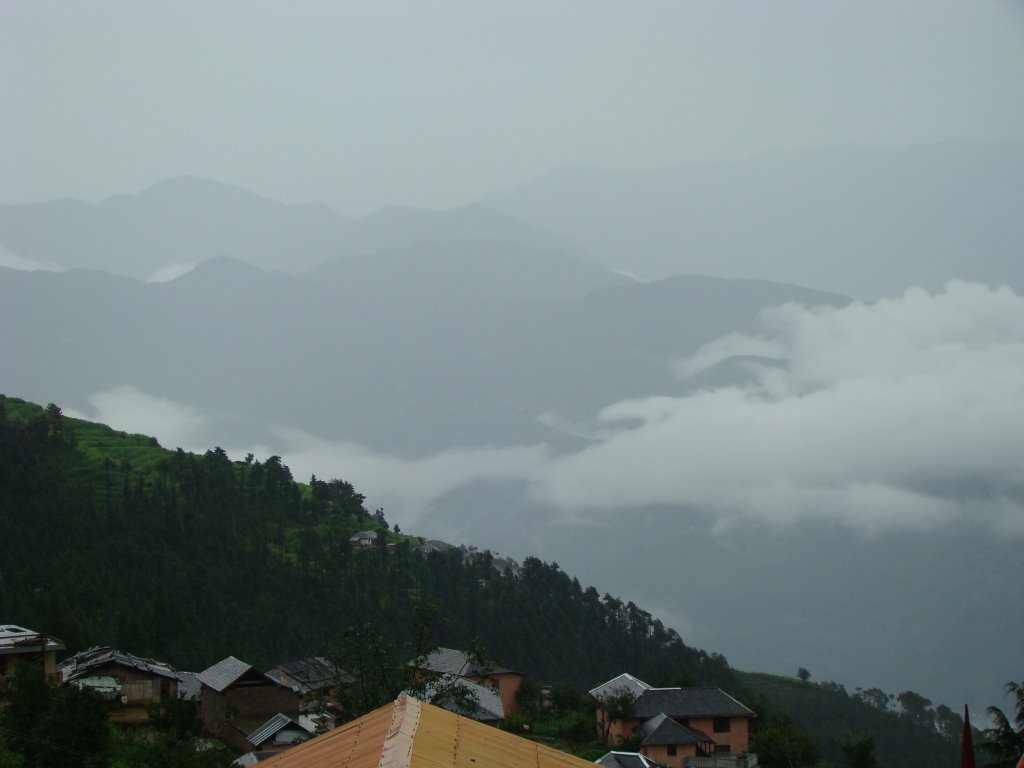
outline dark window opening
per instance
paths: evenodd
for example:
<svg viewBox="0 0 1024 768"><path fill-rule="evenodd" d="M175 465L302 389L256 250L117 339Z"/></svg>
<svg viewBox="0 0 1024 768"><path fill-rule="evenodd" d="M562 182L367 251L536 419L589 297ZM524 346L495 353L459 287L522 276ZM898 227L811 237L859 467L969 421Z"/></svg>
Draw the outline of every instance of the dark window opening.
<svg viewBox="0 0 1024 768"><path fill-rule="evenodd" d="M731 722L730 718L724 717L717 717L713 719L713 733L729 733L731 728Z"/></svg>

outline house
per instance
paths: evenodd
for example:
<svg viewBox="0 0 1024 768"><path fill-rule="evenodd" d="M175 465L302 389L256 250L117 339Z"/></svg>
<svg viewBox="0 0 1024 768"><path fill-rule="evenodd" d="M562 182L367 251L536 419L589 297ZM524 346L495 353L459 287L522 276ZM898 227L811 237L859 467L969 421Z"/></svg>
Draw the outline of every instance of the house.
<svg viewBox="0 0 1024 768"><path fill-rule="evenodd" d="M266 722L250 733L246 737L251 747L251 751L260 752L279 751L306 741L313 735L313 731L308 728L302 723L282 713L277 713Z"/></svg>
<svg viewBox="0 0 1024 768"><path fill-rule="evenodd" d="M353 547L362 548L369 548L375 545L379 533L375 530L367 530L358 532L349 538L349 542Z"/></svg>
<svg viewBox="0 0 1024 768"><path fill-rule="evenodd" d="M345 766L349 768L451 768L467 766L529 766L533 768L595 768L593 763L501 730L487 726L408 696L403 697L353 721L260 763L267 768L322 768L326 766Z"/></svg>
<svg viewBox="0 0 1024 768"><path fill-rule="evenodd" d="M456 714L482 723L497 726L505 719L505 712L499 692L496 688L480 684L467 678L450 677L449 681L455 684L451 688L439 679L427 682L423 694L424 700Z"/></svg>
<svg viewBox="0 0 1024 768"><path fill-rule="evenodd" d="M58 639L17 625L0 623L0 682L4 682L13 677L19 665L27 664L40 668L48 678L57 678L56 653L65 649L64 644Z"/></svg>
<svg viewBox="0 0 1024 768"><path fill-rule="evenodd" d="M421 668L426 674L441 675L453 675L497 690L501 701L503 716L518 712L519 708L517 696L522 683L523 676L520 672L499 666L479 663L463 651L446 648L438 648L422 660Z"/></svg>
<svg viewBox="0 0 1024 768"><path fill-rule="evenodd" d="M151 659L139 657L105 646L97 646L78 653L61 662L57 668L62 684L73 684L80 688L91 689L120 707L141 708L170 699L177 698L180 681L178 673L167 664Z"/></svg>
<svg viewBox="0 0 1024 768"><path fill-rule="evenodd" d="M694 758L721 753L747 753L752 722L757 714L717 687L655 688L629 674L623 674L591 690L590 694L600 703L597 712L598 728L610 746L629 740L638 740L641 754L670 768L683 768L684 764L694 765ZM609 711L616 702L620 705L620 717L612 716Z"/></svg>
<svg viewBox="0 0 1024 768"><path fill-rule="evenodd" d="M355 682L355 677L336 666L325 657L311 657L305 659L278 665L267 671L267 675L298 692L304 703L318 697L329 697L337 686L347 686Z"/></svg>
<svg viewBox="0 0 1024 768"><path fill-rule="evenodd" d="M279 714L298 722L300 703L299 693L232 655L200 673L200 714L204 729L240 752L254 751L250 736L260 736L262 727Z"/></svg>
<svg viewBox="0 0 1024 768"><path fill-rule="evenodd" d="M422 555L426 555L443 552L451 548L451 545L439 540L427 540L418 545L415 549L416 552Z"/></svg>

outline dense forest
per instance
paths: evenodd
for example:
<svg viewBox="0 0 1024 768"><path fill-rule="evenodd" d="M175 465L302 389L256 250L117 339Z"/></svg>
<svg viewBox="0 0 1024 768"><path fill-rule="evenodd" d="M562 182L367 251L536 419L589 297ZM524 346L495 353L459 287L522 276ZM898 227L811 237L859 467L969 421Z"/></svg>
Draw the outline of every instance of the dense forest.
<svg viewBox="0 0 1024 768"><path fill-rule="evenodd" d="M882 765L895 768L956 763L956 721L906 717L839 686L735 672L722 656L687 646L677 633L637 606L582 585L555 566L530 557L513 570L487 552L452 546L424 554L416 550L419 540L389 527L382 511L370 512L354 486L341 480L296 482L279 457L233 462L221 448L200 455L162 449L153 438L116 432L102 425L65 417L57 406L42 407L0 395L0 540L5 544L0 566L0 618L60 637L71 652L95 644L111 644L133 653L157 657L183 669L199 670L230 654L264 667L312 654L330 654L340 646L346 628L368 625L396 645L408 642L420 605L436 606L440 619L432 628L435 643L463 648L476 639L498 663L519 669L538 682L563 683L582 691L625 670L655 685L713 684L725 688L760 711L764 746L792 724L814 738L816 756L839 765L857 738L871 736ZM378 531L377 544L367 550L352 547L349 536L366 528Z"/></svg>

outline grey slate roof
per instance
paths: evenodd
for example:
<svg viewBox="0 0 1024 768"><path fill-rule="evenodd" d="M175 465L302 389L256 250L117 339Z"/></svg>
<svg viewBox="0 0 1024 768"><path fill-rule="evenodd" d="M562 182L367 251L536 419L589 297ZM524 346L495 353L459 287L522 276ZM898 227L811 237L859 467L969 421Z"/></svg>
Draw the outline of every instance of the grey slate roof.
<svg viewBox="0 0 1024 768"><path fill-rule="evenodd" d="M313 657L286 663L268 670L267 675L279 683L292 688L302 694L308 694L333 685L338 682L344 685L349 685L355 681L354 677L345 671L335 667L328 659L321 657Z"/></svg>
<svg viewBox="0 0 1024 768"><path fill-rule="evenodd" d="M666 768L663 765L640 753L610 751L594 762L607 768Z"/></svg>
<svg viewBox="0 0 1024 768"><path fill-rule="evenodd" d="M120 666L162 677L178 680L180 676L170 665L151 659L139 657L105 646L97 646L78 653L61 662L57 667L63 682L68 682L88 675L93 670L111 664Z"/></svg>
<svg viewBox="0 0 1024 768"><path fill-rule="evenodd" d="M428 655L423 662L423 668L430 671L441 674L451 674L459 676L485 676L491 674L516 673L514 670L498 666L488 667L482 667L474 663L467 654L462 651L446 648L439 648L434 652Z"/></svg>
<svg viewBox="0 0 1024 768"><path fill-rule="evenodd" d="M302 724L282 713L278 713L252 732L247 737L249 743L257 746L263 743L279 731L291 727L300 730L304 733L308 734L310 733Z"/></svg>
<svg viewBox="0 0 1024 768"><path fill-rule="evenodd" d="M17 654L35 652L64 650L65 646L62 641L44 634L14 624L0 624L0 655Z"/></svg>
<svg viewBox="0 0 1024 768"><path fill-rule="evenodd" d="M221 692L239 679L254 667L232 656L230 656L199 673L199 682L216 691Z"/></svg>
<svg viewBox="0 0 1024 768"><path fill-rule="evenodd" d="M703 742L715 742L707 734L699 730L686 727L678 723L662 712L645 722L636 729L636 735L641 738L642 746L697 744Z"/></svg>
<svg viewBox="0 0 1024 768"><path fill-rule="evenodd" d="M634 715L638 718L650 718L662 713L674 718L717 717L757 717L754 712L717 687L688 687L686 688L653 688L645 691L634 701Z"/></svg>
<svg viewBox="0 0 1024 768"><path fill-rule="evenodd" d="M651 686L626 672L590 690L589 694L599 699L609 696L613 696L625 692L631 693L635 699L647 690L651 690Z"/></svg>
<svg viewBox="0 0 1024 768"><path fill-rule="evenodd" d="M461 716L480 721L488 721L503 720L505 715L502 702L499 693L494 689L466 679L460 679L454 684L463 686L476 696L476 703L465 706L458 703L435 699L438 694L435 682L429 682L425 685L424 694L425 700Z"/></svg>

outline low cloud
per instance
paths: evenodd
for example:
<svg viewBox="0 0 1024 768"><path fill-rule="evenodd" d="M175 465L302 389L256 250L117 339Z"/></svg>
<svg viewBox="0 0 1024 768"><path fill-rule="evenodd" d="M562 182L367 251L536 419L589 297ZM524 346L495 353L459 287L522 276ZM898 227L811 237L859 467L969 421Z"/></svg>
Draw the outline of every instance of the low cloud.
<svg viewBox="0 0 1024 768"><path fill-rule="evenodd" d="M192 271L197 266L197 262L189 262L185 263L176 263L165 266L159 269L147 278L144 282L151 283L160 283L172 281Z"/></svg>
<svg viewBox="0 0 1024 768"><path fill-rule="evenodd" d="M414 459L373 452L355 443L331 440L284 426L270 426L263 445L227 449L232 456L280 454L298 479L344 477L393 518L407 524L452 490L478 483L523 482L534 501L562 510L567 521L584 521L622 509L674 506L712 516L721 531L751 519L784 527L810 520L828 520L870 535L894 529L925 529L967 519L1002 535L1024 535L1024 299L1009 289L954 282L938 295L911 288L900 298L836 308L785 305L763 313L759 335L720 338L674 366L682 377L692 377L732 356L768 356L786 365L747 363L745 383L683 395L625 400L602 409L585 449L557 456L544 445L491 448L462 448ZM194 409L125 386L91 396L92 418L123 430L155 435L164 446L206 449L211 420ZM545 413L541 421L582 436L584 431Z"/></svg>
<svg viewBox="0 0 1024 768"><path fill-rule="evenodd" d="M20 256L0 246L0 267L2 267L24 271L41 271L60 272L64 271L62 267L56 264L35 260Z"/></svg>
<svg viewBox="0 0 1024 768"><path fill-rule="evenodd" d="M189 450L205 451L210 446L203 445L208 419L195 408L145 393L130 385L123 385L91 395L87 400L92 411L84 413L69 409L64 411L68 416L100 422L118 430L156 437L162 446L173 449L180 447Z"/></svg>
<svg viewBox="0 0 1024 768"><path fill-rule="evenodd" d="M733 354L766 354L787 359L788 366L754 366L755 376L750 384L698 392L689 396L637 399L614 404L598 414L605 428L597 444L550 462L532 490L537 498L561 507L603 509L661 504L694 506L715 515L723 528L749 518L785 525L808 519L830 519L868 533L894 528L926 528L966 516L1003 533L1024 533L1024 300L1008 289L956 282L937 295L911 288L901 298L838 308L777 307L762 314L762 335L719 339L675 367L689 377Z"/></svg>
<svg viewBox="0 0 1024 768"><path fill-rule="evenodd" d="M537 476L547 460L547 450L543 445L499 448L450 449L428 457L409 459L373 452L354 443L326 440L295 429L277 427L272 430L287 462L297 477L308 478L311 473L323 478L341 477L353 483L372 505L385 507L389 516L407 523L413 522L419 514L446 493L473 483L517 481Z"/></svg>

